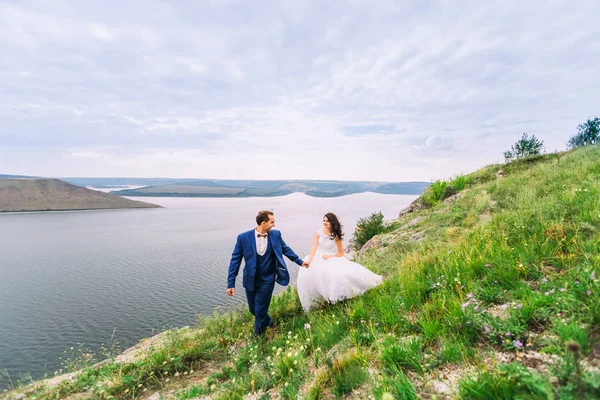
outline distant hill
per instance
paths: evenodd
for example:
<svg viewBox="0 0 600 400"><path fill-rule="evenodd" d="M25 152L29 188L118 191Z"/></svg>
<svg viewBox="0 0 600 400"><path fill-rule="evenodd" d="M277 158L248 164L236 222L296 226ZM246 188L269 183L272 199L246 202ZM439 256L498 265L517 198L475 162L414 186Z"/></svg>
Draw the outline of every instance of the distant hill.
<svg viewBox="0 0 600 400"><path fill-rule="evenodd" d="M287 195L293 193L304 193L310 196L319 197L337 197L356 193L371 192L386 194L399 194L420 195L429 186L430 182L398 182L303 180L272 180L268 181L248 180L193 179L185 178L152 178L106 177L93 178L79 177L61 177L60 179L76 186L114 189L111 193L121 196L191 197L270 197ZM4 175L0 174L0 178L34 178L29 176ZM136 189L119 189L132 186L144 186Z"/></svg>
<svg viewBox="0 0 600 400"><path fill-rule="evenodd" d="M153 204L127 199L114 195L79 187L57 179L33 178L23 179L15 179L5 178L0 180L0 212L37 211L95 210L100 209L145 208L156 208L161 207Z"/></svg>
<svg viewBox="0 0 600 400"><path fill-rule="evenodd" d="M151 196L174 197L267 197L280 196L298 192L317 197L335 197L358 193L371 192L386 194L406 194L419 195L429 186L429 182L399 182L395 183L385 182L357 181L335 181L285 180L262 181L244 180L205 180L187 181L164 185L153 185L137 189L129 189L110 192L123 196Z"/></svg>
<svg viewBox="0 0 600 400"><path fill-rule="evenodd" d="M196 179L174 178L139 178L117 177L103 177L97 178L75 177L57 177L60 179L72 184L85 187L90 186L98 188L104 188L128 186L139 186L162 185L193 181Z"/></svg>

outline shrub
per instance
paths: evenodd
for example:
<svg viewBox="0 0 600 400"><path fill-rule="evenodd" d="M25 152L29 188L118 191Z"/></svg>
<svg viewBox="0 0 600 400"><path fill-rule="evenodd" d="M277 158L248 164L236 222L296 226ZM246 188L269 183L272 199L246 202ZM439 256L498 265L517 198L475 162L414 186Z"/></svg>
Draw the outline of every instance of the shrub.
<svg viewBox="0 0 600 400"><path fill-rule="evenodd" d="M570 148L572 148L589 145L596 144L600 142L600 118L597 117L592 120L588 119L585 123L578 126L578 133L569 140L567 144Z"/></svg>
<svg viewBox="0 0 600 400"><path fill-rule="evenodd" d="M471 177L469 176L462 175L458 175L451 181L450 186L454 188L457 192L464 190L471 182Z"/></svg>
<svg viewBox="0 0 600 400"><path fill-rule="evenodd" d="M512 145L510 150L504 152L504 156L507 163L511 161L534 155L540 155L544 147L544 143L533 135L529 136L527 133L523 133L521 139L516 142Z"/></svg>
<svg viewBox="0 0 600 400"><path fill-rule="evenodd" d="M423 202L426 207L432 206L443 200L447 190L448 190L449 184L447 181L437 180L430 185L425 192L422 196Z"/></svg>
<svg viewBox="0 0 600 400"><path fill-rule="evenodd" d="M422 197L423 203L427 206L432 206L465 189L471 183L471 177L460 175L449 181L437 180L430 185Z"/></svg>
<svg viewBox="0 0 600 400"><path fill-rule="evenodd" d="M430 185L430 198L434 203L442 200L445 192L448 186L449 186L448 182L439 180L437 180Z"/></svg>
<svg viewBox="0 0 600 400"><path fill-rule="evenodd" d="M443 200L456 194L460 191L454 187L455 186L449 185L444 189L444 191L440 200Z"/></svg>
<svg viewBox="0 0 600 400"><path fill-rule="evenodd" d="M357 223L357 226L354 232L353 239L354 245L356 249L360 249L368 241L374 236L378 234L384 233L386 230L383 223L383 214L380 212L376 212L365 218L360 218Z"/></svg>

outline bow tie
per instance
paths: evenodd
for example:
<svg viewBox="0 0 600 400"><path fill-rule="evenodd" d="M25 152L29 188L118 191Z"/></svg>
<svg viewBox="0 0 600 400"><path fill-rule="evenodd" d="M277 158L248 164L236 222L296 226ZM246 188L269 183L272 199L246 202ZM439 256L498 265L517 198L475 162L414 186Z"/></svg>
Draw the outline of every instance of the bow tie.
<svg viewBox="0 0 600 400"><path fill-rule="evenodd" d="M267 236L266 232L265 234L261 234L259 233L258 232L257 237L261 237L266 238Z"/></svg>

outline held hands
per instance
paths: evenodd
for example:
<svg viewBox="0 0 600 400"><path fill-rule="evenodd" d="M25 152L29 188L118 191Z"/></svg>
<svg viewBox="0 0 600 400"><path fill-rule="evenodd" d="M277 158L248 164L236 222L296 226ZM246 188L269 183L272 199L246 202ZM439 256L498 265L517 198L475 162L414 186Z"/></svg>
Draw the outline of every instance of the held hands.
<svg viewBox="0 0 600 400"><path fill-rule="evenodd" d="M310 265L310 261L303 261L302 266L306 268L309 268Z"/></svg>
<svg viewBox="0 0 600 400"><path fill-rule="evenodd" d="M332 255L324 255L321 257L325 260L329 260L328 259L334 256Z"/></svg>
<svg viewBox="0 0 600 400"><path fill-rule="evenodd" d="M227 295L230 296L234 296L235 292L235 288L228 288L226 291Z"/></svg>

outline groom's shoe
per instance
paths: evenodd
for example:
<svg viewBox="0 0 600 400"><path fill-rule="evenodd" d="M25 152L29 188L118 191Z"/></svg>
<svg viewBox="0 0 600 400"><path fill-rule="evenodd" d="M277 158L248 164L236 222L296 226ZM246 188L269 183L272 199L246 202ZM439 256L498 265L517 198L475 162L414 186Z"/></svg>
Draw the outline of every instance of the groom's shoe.
<svg viewBox="0 0 600 400"><path fill-rule="evenodd" d="M268 329L269 328L265 328L259 331L257 330L256 329L253 333L253 338L263 338L266 336Z"/></svg>
<svg viewBox="0 0 600 400"><path fill-rule="evenodd" d="M254 331L253 329L253 336L259 336L263 334L266 330L266 328L258 328L255 327Z"/></svg>

